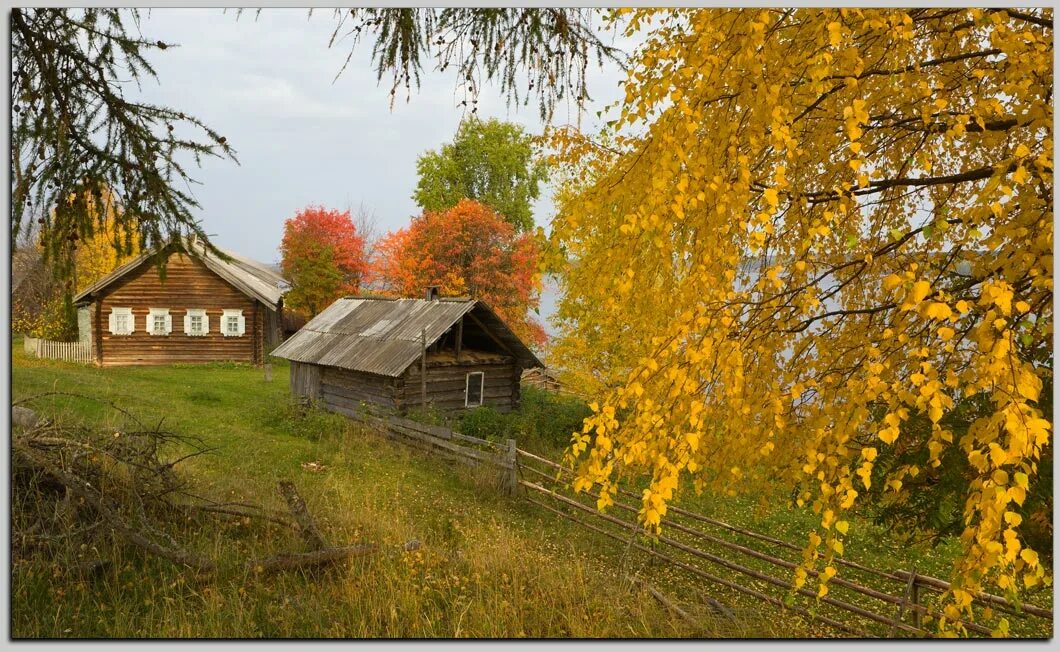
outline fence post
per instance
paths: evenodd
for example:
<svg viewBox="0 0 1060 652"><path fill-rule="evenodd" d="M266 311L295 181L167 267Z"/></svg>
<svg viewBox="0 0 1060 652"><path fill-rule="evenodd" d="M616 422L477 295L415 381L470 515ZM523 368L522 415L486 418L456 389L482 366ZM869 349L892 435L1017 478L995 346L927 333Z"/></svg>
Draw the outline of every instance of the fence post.
<svg viewBox="0 0 1060 652"><path fill-rule="evenodd" d="M516 495L519 487L518 480L518 469L517 450L516 439L507 438L506 463L504 468L505 478L505 491L510 495Z"/></svg>
<svg viewBox="0 0 1060 652"><path fill-rule="evenodd" d="M264 377L266 382L271 382L272 378L272 367L271 363L264 363Z"/></svg>
<svg viewBox="0 0 1060 652"><path fill-rule="evenodd" d="M910 601L912 605L913 621L913 626L919 629L922 627L922 617L918 608L920 604L920 587L916 573L916 567L911 569L912 576L911 580Z"/></svg>

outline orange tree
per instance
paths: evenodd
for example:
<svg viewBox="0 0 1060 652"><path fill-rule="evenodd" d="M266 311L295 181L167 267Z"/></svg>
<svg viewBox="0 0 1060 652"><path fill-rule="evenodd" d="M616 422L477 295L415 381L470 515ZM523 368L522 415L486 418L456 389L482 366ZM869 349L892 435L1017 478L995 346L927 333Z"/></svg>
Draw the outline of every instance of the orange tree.
<svg viewBox="0 0 1060 652"><path fill-rule="evenodd" d="M340 297L358 292L368 268L364 252L364 239L357 232L349 211L342 212L322 207L307 207L285 222L281 248L281 268L284 276L291 286L285 297L285 303L290 309L314 316Z"/></svg>
<svg viewBox="0 0 1060 652"><path fill-rule="evenodd" d="M972 593L991 584L1012 595L1050 579L1019 528L1052 427L1039 405L1043 380L1052 378L1052 18L1050 10L950 9L897 10L642 10L618 12L627 34L644 36L625 80L625 98L603 144L566 128L553 131L554 162L571 171L558 194L549 265L564 268L562 362L597 380L600 398L570 450L580 489L599 487L606 508L621 475L648 474L640 517L656 529L684 474L699 488L724 493L794 491L795 502L820 515L794 582L801 587L811 567L824 563L818 593L825 595L848 529L848 513L878 488L891 503L907 502L918 477L937 471L944 455L958 454L969 468L960 491L963 504L962 550L940 628L953 633L958 617L971 614ZM983 395L983 409L958 431L946 416L963 397Z"/></svg>
<svg viewBox="0 0 1060 652"><path fill-rule="evenodd" d="M517 234L513 226L493 210L475 201L465 199L443 212L427 212L413 220L409 227L388 234L378 243L374 274L387 293L418 298L426 286L437 285L443 294L458 296L464 295L483 300L493 308L520 337L538 346L545 342L545 334L541 325L528 314L528 310L537 308L539 299L538 248L530 234Z"/></svg>

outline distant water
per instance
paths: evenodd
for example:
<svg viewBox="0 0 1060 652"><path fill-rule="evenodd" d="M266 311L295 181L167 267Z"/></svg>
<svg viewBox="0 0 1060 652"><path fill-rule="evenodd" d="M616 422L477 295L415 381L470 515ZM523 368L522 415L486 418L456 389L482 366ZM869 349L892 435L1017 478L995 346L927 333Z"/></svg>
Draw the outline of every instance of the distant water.
<svg viewBox="0 0 1060 652"><path fill-rule="evenodd" d="M542 324L546 332L549 336L553 336L557 334L556 330L550 322L551 317L556 313L558 304L560 297L558 280L552 275L547 275L542 278L542 289L540 300L539 312L535 316Z"/></svg>

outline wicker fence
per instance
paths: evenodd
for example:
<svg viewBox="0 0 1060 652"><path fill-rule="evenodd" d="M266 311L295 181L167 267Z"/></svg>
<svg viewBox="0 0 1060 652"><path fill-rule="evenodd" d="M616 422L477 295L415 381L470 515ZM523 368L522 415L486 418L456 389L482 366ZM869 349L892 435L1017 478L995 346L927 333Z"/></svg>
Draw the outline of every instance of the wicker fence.
<svg viewBox="0 0 1060 652"><path fill-rule="evenodd" d="M92 362L91 348L88 342L59 342L25 336L24 341L24 351L39 358L54 359L87 364Z"/></svg>
<svg viewBox="0 0 1060 652"><path fill-rule="evenodd" d="M819 597L814 573L799 592L791 592L794 571L803 556L801 546L671 505L663 522L663 533L656 537L647 537L636 519L638 495L625 489L607 512L597 510L592 492L577 494L570 490L571 472L555 462L517 448L514 440L498 443L470 437L443 427L432 426L401 418L348 411L347 415L379 430L391 439L464 465L496 467L504 490L521 496L538 507L619 544L645 561L648 575L658 575L659 587L668 588L684 597L699 596L698 605L720 615L733 615L728 605L765 603L801 616L839 636L872 637L930 637L934 633L941 595L950 588L948 582L907 570L881 570L844 559L835 560L839 572L830 580L828 594ZM1034 638L1052 637L1052 610L1025 603L1017 605L1000 596L983 593L974 596L974 619L962 622L970 636L989 636L1003 617L1009 622L1010 636ZM651 594L686 618L689 614L649 583ZM657 579L640 574L639 581Z"/></svg>

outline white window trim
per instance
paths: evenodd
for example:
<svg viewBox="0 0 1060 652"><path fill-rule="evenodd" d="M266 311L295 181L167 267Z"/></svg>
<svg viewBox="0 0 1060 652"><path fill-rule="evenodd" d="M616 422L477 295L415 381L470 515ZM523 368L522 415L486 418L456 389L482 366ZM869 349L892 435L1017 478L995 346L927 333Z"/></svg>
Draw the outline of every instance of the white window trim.
<svg viewBox="0 0 1060 652"><path fill-rule="evenodd" d="M485 376L484 372L470 372L466 374L465 395L465 407L478 407L484 405L484 380ZM469 391L471 379L473 375L478 375L480 379L479 382L479 402L472 406L469 401L470 392Z"/></svg>
<svg viewBox="0 0 1060 652"><path fill-rule="evenodd" d="M154 336L168 336L172 331L172 322L170 313L168 308L149 308L146 324L145 324L148 334ZM164 329L161 333L155 329L155 318L160 316L164 318Z"/></svg>
<svg viewBox="0 0 1060 652"><path fill-rule="evenodd" d="M184 332L186 336L199 337L205 336L210 333L209 322L209 317L205 308L188 308L184 318ZM193 332L191 326L193 317L202 317L202 322L203 330L199 332Z"/></svg>
<svg viewBox="0 0 1060 652"><path fill-rule="evenodd" d="M245 335L245 320L242 309L223 309L221 320L219 326L219 330L224 337L239 337ZM228 321L229 317L238 317L237 328L237 332L233 333L229 332L228 325Z"/></svg>
<svg viewBox="0 0 1060 652"><path fill-rule="evenodd" d="M132 335L135 331L135 318L131 307L112 307L109 316L109 330L111 335L120 335L118 336ZM128 330L124 331L120 331L116 330L116 321L118 316L126 316L128 319Z"/></svg>

